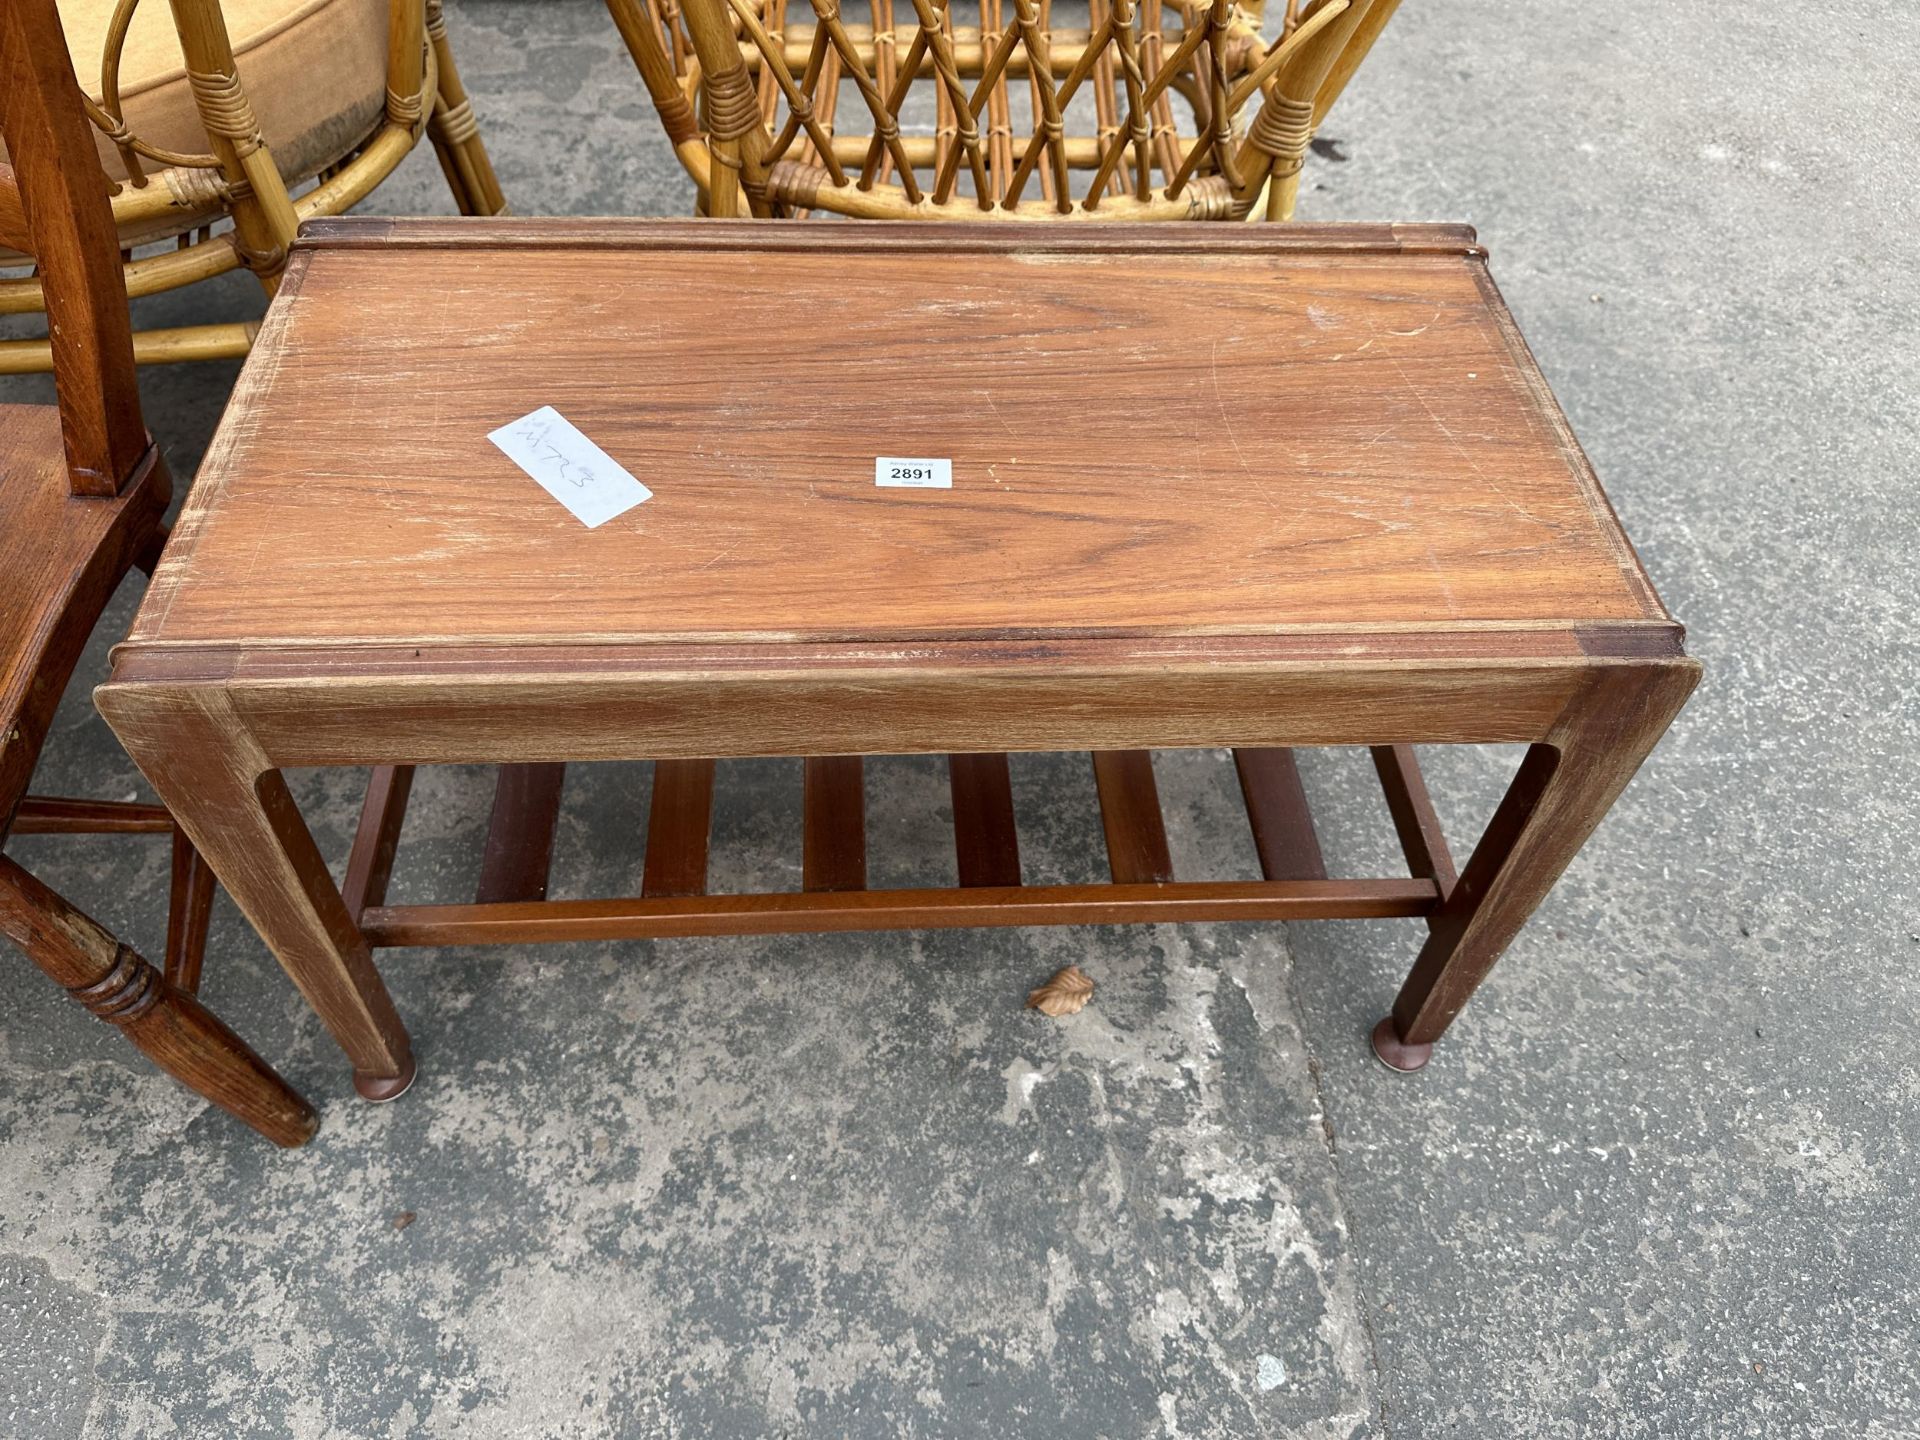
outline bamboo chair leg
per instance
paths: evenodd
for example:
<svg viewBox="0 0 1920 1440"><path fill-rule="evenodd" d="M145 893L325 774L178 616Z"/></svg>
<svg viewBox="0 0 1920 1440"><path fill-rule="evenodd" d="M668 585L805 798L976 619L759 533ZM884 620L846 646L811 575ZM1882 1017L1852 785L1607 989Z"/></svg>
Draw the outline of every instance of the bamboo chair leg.
<svg viewBox="0 0 1920 1440"><path fill-rule="evenodd" d="M1269 206L1272 194L1271 175L1262 184L1249 209L1245 219L1248 223L1260 222L1270 219Z"/></svg>
<svg viewBox="0 0 1920 1440"><path fill-rule="evenodd" d="M130 1042L167 1074L282 1147L305 1144L317 1126L316 1111L228 1027L142 957L12 861L0 855L0 926L40 969L95 1015L120 1029Z"/></svg>
<svg viewBox="0 0 1920 1440"><path fill-rule="evenodd" d="M440 107L436 104L434 113L429 119L427 128L429 137L445 181L458 211L463 215L473 215L477 213L466 181L453 150L445 141L444 128L440 123Z"/></svg>
<svg viewBox="0 0 1920 1440"><path fill-rule="evenodd" d="M1251 205L1264 182L1266 219L1289 222L1295 214L1301 174L1316 122L1315 94L1375 5L1375 0L1353 0L1342 10L1325 4L1316 8L1262 64L1278 64L1267 91L1235 155L1233 165L1236 200ZM1250 84L1259 73L1258 69L1241 84Z"/></svg>
<svg viewBox="0 0 1920 1440"><path fill-rule="evenodd" d="M1400 0L1375 0L1366 16L1349 39L1331 70L1321 81L1314 99L1314 123L1316 130L1367 56L1400 4Z"/></svg>
<svg viewBox="0 0 1920 1440"><path fill-rule="evenodd" d="M438 87L427 129L458 207L465 215L499 215L508 210L451 51L440 0L427 0L426 31L437 65Z"/></svg>
<svg viewBox="0 0 1920 1440"><path fill-rule="evenodd" d="M1291 222L1295 217L1301 174L1297 168L1286 174L1276 173L1270 177L1266 191L1265 214L1269 222Z"/></svg>
<svg viewBox="0 0 1920 1440"><path fill-rule="evenodd" d="M218 0L169 0L201 121L225 179L233 188L234 242L245 264L269 295L275 294L298 223L292 200L265 143L237 71L227 28Z"/></svg>
<svg viewBox="0 0 1920 1440"><path fill-rule="evenodd" d="M719 218L771 217L766 191L771 138L762 119L756 90L740 52L738 39L724 3L691 4L683 13L702 69L711 164L706 201L709 214Z"/></svg>

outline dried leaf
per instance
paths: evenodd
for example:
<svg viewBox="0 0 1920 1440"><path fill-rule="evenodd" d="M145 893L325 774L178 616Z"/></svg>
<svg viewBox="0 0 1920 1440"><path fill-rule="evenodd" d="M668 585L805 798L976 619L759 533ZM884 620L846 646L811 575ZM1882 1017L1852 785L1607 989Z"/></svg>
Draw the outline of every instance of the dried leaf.
<svg viewBox="0 0 1920 1440"><path fill-rule="evenodd" d="M1027 1007L1037 1009L1050 1017L1059 1018L1077 1013L1088 1003L1094 993L1094 982L1076 966L1068 966L1055 973L1047 982L1031 991L1027 1001Z"/></svg>

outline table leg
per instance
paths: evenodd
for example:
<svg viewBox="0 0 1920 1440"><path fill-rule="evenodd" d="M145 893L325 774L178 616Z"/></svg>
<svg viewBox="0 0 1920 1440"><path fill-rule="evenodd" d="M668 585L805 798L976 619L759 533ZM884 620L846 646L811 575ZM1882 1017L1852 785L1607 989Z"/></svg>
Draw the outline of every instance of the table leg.
<svg viewBox="0 0 1920 1440"><path fill-rule="evenodd" d="M1372 1032L1373 1049L1392 1069L1415 1071L1427 1063L1434 1045L1584 843L1676 715L1700 675L1697 663L1683 661L1612 670L1596 678L1570 705L1545 741L1532 746L1443 909L1433 919L1433 928L1389 1015Z"/></svg>
<svg viewBox="0 0 1920 1440"><path fill-rule="evenodd" d="M222 694L199 690L179 691L110 683L96 691L97 703L133 759L353 1064L356 1090L366 1100L393 1100L412 1084L414 1063L406 1030L279 771L273 767Z"/></svg>

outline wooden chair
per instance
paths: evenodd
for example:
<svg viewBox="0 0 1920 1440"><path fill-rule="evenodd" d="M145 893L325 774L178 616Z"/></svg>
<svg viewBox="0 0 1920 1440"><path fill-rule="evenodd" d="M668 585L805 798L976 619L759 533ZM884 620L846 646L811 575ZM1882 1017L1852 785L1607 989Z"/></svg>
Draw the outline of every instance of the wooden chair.
<svg viewBox="0 0 1920 1440"><path fill-rule="evenodd" d="M165 537L162 516L171 490L167 469L141 418L113 218L52 0L8 0L0 9L0 123L13 163L0 167L0 242L36 256L51 323L58 407L0 405L0 741L0 843L11 833L161 833L173 836L173 879L164 970L155 967L8 857L0 854L0 928L47 974L174 1077L283 1146L300 1145L316 1127L314 1110L196 999L212 894L212 875L163 807L25 796L24 791L60 698L90 633L120 580L135 564L151 570Z"/></svg>
<svg viewBox="0 0 1920 1440"><path fill-rule="evenodd" d="M1051 0L983 0L964 18L944 0L869 0L869 23L843 18L838 0L811 0L811 23L789 24L788 0L606 0L678 155L699 189L699 211L713 216L782 215L813 210L877 219L1291 219L1311 136L1389 20L1399 0L1324 0L1290 5L1274 45L1262 42L1258 18L1226 0L1088 0L1086 28L1054 26ZM843 110L857 107L865 113L857 127L837 126Z"/></svg>
<svg viewBox="0 0 1920 1440"><path fill-rule="evenodd" d="M432 140L458 208L465 214L501 214L504 202L449 48L440 0L170 0L171 11L155 0L61 0L65 37L77 68L99 74L98 96L85 99L101 161L114 183L113 210L129 296L151 295L244 267L272 294L299 221L348 211L389 175L425 134ZM138 363L233 357L247 353L254 326L232 322L136 333ZM20 339L0 343L0 374L45 371L52 363L47 341ZM38 277L0 278L0 315L44 309ZM0 267L25 258L0 254Z"/></svg>

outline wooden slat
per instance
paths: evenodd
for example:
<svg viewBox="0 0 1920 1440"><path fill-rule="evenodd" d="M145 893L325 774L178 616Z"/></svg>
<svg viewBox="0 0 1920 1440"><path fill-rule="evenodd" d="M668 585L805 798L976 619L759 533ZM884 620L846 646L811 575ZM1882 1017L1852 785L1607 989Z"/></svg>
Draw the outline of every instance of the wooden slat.
<svg viewBox="0 0 1920 1440"><path fill-rule="evenodd" d="M962 887L1018 886L1021 882L1018 836L1006 754L951 754L948 759L958 880Z"/></svg>
<svg viewBox="0 0 1920 1440"><path fill-rule="evenodd" d="M357 916L365 907L384 904L408 802L414 771L413 766L375 766L372 770L341 885L341 894L350 915Z"/></svg>
<svg viewBox="0 0 1920 1440"><path fill-rule="evenodd" d="M1293 751L1285 748L1245 748L1234 750L1236 766L1262 870L1266 880L1325 879L1327 872Z"/></svg>
<svg viewBox="0 0 1920 1440"><path fill-rule="evenodd" d="M700 896L706 889L715 761L705 760L663 760L655 762L641 895L648 898Z"/></svg>
<svg viewBox="0 0 1920 1440"><path fill-rule="evenodd" d="M543 900L546 895L554 832L557 823L565 775L564 763L531 763L500 766L479 883L476 892L476 903Z"/></svg>
<svg viewBox="0 0 1920 1440"><path fill-rule="evenodd" d="M664 899L583 900L503 905L385 907L367 911L361 927L369 944L380 947L543 942L911 928L1003 927L1023 925L1409 917L1429 914L1440 902L1432 881L1397 879L990 887L832 893L767 893Z"/></svg>
<svg viewBox="0 0 1920 1440"><path fill-rule="evenodd" d="M171 815L163 806L59 797L27 796L21 800L8 833L18 835L51 834L140 834L169 833L175 829Z"/></svg>
<svg viewBox="0 0 1920 1440"><path fill-rule="evenodd" d="M1172 880L1173 873L1149 750L1095 751L1093 757L1112 880L1117 884L1165 883Z"/></svg>
<svg viewBox="0 0 1920 1440"><path fill-rule="evenodd" d="M1443 901L1457 882L1457 872L1412 745L1371 746L1371 753L1409 869L1414 878L1434 880Z"/></svg>
<svg viewBox="0 0 1920 1440"><path fill-rule="evenodd" d="M866 882L863 765L859 756L812 757L805 761L803 883L808 892L839 892L864 890Z"/></svg>

